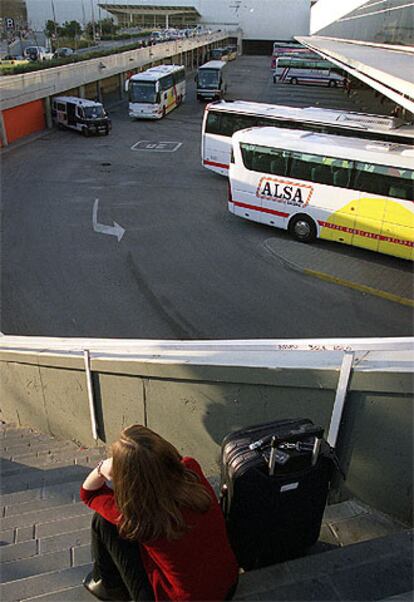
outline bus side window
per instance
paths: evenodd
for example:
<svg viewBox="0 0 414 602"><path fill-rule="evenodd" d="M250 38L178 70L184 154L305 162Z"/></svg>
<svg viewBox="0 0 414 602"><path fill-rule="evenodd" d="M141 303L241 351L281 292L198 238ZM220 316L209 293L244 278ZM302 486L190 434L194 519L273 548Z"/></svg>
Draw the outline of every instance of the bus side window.
<svg viewBox="0 0 414 602"><path fill-rule="evenodd" d="M221 130L221 114L217 112L211 111L208 112L208 113L206 125L206 132L212 134L223 134Z"/></svg>
<svg viewBox="0 0 414 602"><path fill-rule="evenodd" d="M236 130L235 129L235 121L232 115L223 113L222 115L221 124L221 131L220 133L225 136L231 137Z"/></svg>
<svg viewBox="0 0 414 602"><path fill-rule="evenodd" d="M254 148L252 145L241 143L240 145L242 157L242 160L245 168L249 170L252 170L252 166L254 153Z"/></svg>
<svg viewBox="0 0 414 602"><path fill-rule="evenodd" d="M356 162L355 165L356 171L354 188L361 191L375 194L388 196L390 185L393 181L397 180L398 183L401 178L396 178L387 174L389 167L385 166L375 165L363 162Z"/></svg>

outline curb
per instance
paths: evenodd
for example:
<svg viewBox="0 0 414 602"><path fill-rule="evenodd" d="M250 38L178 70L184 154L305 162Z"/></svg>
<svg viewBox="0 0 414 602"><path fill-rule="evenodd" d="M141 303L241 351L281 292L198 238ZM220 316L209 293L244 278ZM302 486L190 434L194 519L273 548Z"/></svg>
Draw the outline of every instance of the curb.
<svg viewBox="0 0 414 602"><path fill-rule="evenodd" d="M326 273L313 270L304 267L301 271L307 275L329 282L350 288L365 293L380 297L392 302L407 306L414 308L414 300L403 297L378 289L336 277Z"/></svg>
<svg viewBox="0 0 414 602"><path fill-rule="evenodd" d="M394 303L414 308L414 300L404 297L396 295L392 293L361 284L345 279L337 277L327 273L303 267L296 263L286 259L275 252L272 248L265 244L267 251L290 269L321 280L349 288L367 294L379 297Z"/></svg>

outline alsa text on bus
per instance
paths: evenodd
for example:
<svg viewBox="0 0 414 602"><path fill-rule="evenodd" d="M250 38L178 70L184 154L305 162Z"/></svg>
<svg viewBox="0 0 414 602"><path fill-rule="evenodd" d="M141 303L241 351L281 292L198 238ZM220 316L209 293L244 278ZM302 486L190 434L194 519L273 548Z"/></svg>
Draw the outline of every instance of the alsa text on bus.
<svg viewBox="0 0 414 602"><path fill-rule="evenodd" d="M285 181L273 178L263 178L260 179L257 189L256 195L261 198L275 201L290 205L301 207L307 206L312 195L313 190L312 186Z"/></svg>

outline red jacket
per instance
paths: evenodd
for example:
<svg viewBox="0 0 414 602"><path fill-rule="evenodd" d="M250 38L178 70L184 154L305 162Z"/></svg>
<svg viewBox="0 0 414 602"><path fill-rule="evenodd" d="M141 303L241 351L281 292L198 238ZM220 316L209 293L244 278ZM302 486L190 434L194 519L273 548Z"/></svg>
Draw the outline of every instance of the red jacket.
<svg viewBox="0 0 414 602"><path fill-rule="evenodd" d="M237 562L228 542L223 516L213 489L205 478L199 465L193 458L185 457L181 461L190 469L196 473L212 497L212 504L207 512L199 513L184 508L183 513L186 522L191 528L178 540L160 539L141 545L142 560L148 577L154 591L155 600L188 601L206 600L211 601L224 600L228 591L237 580L238 572ZM80 496L82 501L112 523L116 524L120 514L115 503L113 490L104 484L99 490L86 490L81 487Z"/></svg>

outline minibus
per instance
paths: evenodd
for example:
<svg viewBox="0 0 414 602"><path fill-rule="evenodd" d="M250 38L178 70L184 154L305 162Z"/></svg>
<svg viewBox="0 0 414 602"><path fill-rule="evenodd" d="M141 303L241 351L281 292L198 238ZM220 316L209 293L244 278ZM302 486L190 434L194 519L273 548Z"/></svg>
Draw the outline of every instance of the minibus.
<svg viewBox="0 0 414 602"><path fill-rule="evenodd" d="M68 96L58 96L53 98L52 103L52 118L55 124L60 128L67 128L76 130L87 136L94 134L108 134L112 126L111 122L102 104L99 102L81 98Z"/></svg>

